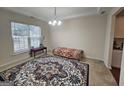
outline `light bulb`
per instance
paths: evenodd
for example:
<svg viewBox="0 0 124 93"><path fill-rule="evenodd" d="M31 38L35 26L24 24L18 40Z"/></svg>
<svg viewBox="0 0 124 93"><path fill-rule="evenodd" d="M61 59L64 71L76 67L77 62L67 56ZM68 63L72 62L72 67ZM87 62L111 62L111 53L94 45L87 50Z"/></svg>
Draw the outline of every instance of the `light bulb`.
<svg viewBox="0 0 124 93"><path fill-rule="evenodd" d="M52 25L55 26L57 24L53 22Z"/></svg>
<svg viewBox="0 0 124 93"><path fill-rule="evenodd" d="M55 20L52 22L55 24L58 22Z"/></svg>
<svg viewBox="0 0 124 93"><path fill-rule="evenodd" d="M57 25L59 26L63 23L59 20Z"/></svg>
<svg viewBox="0 0 124 93"><path fill-rule="evenodd" d="M52 22L50 20L48 24L50 24L51 26Z"/></svg>
<svg viewBox="0 0 124 93"><path fill-rule="evenodd" d="M59 26L63 23L62 22L61 20L52 20L54 21L49 21L48 23L49 25L56 26L56 25Z"/></svg>

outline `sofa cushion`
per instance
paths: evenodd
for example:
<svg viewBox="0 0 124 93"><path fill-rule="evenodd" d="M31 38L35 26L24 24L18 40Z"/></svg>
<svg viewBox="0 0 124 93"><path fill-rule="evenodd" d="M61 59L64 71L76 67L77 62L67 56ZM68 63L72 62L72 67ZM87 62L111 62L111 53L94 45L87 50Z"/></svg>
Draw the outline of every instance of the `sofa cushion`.
<svg viewBox="0 0 124 93"><path fill-rule="evenodd" d="M56 55L65 57L69 58L78 59L76 60L81 60L83 56L83 50L75 49L70 48L59 47L57 48L56 48L53 50L53 54Z"/></svg>

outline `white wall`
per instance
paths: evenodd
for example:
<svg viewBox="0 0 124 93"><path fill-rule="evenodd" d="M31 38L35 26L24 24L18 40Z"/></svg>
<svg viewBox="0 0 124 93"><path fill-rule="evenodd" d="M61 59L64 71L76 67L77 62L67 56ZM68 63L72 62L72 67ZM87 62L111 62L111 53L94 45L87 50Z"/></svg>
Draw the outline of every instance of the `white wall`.
<svg viewBox="0 0 124 93"><path fill-rule="evenodd" d="M21 60L23 60L29 57L29 53L25 53L17 55L15 55L14 57L13 52L11 33L11 27L10 22L13 21L25 23L30 24L36 25L40 26L43 32L43 33L46 37L45 39L44 42L46 46L50 46L48 44L48 39L47 37L49 37L48 34L48 27L47 27L48 25L43 21L33 18L32 18L19 14L7 11L0 8L0 68L2 68L2 66L10 65L11 64L15 62L15 63Z"/></svg>
<svg viewBox="0 0 124 93"><path fill-rule="evenodd" d="M68 47L73 48L80 49L84 50L86 57L94 58L95 59L104 60L104 49L105 39L106 23L106 16L94 15L90 15L92 16L85 16L77 18L70 19L63 21L63 25L59 27L51 27L50 33L50 37L51 49L55 48L56 47Z"/></svg>
<svg viewBox="0 0 124 93"><path fill-rule="evenodd" d="M111 69L111 65L112 53L113 45L114 31L115 21L115 17L113 15L120 9L118 6L117 8L113 8L110 13L107 17L107 23L106 30L105 41L105 45L104 58L104 62L107 67Z"/></svg>

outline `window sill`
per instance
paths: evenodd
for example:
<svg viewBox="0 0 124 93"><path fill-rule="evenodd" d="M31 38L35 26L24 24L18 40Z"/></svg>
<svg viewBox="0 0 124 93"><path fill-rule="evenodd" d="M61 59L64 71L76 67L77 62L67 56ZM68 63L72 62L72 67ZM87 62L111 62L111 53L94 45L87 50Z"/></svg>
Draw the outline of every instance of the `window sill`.
<svg viewBox="0 0 124 93"><path fill-rule="evenodd" d="M29 51L30 50L25 50L23 51L13 52L12 56L20 55L21 54L28 53Z"/></svg>

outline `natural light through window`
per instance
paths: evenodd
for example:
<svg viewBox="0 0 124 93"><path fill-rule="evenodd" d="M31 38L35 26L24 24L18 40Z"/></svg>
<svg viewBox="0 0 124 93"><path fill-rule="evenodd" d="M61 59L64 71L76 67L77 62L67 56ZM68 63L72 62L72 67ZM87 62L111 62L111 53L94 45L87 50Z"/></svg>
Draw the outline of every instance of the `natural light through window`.
<svg viewBox="0 0 124 93"><path fill-rule="evenodd" d="M18 52L23 52L27 51L31 48L36 48L40 46L41 42L41 30L39 26L29 25L20 23L12 22L11 23L12 36L13 42L13 48L15 53Z"/></svg>
<svg viewBox="0 0 124 93"><path fill-rule="evenodd" d="M30 28L30 33L31 47L32 47L36 48L40 46L41 40L40 42L41 38L41 32L40 27L31 25Z"/></svg>

